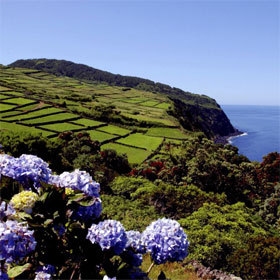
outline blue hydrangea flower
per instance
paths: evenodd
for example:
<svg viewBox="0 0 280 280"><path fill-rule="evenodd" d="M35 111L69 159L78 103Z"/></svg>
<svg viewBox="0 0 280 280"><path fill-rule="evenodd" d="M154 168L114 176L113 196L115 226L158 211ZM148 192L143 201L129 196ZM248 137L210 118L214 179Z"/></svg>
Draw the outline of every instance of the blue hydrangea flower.
<svg viewBox="0 0 280 280"><path fill-rule="evenodd" d="M0 205L0 220L4 219L3 218L11 216L15 214L16 212L14 208L9 204L8 204L4 201L2 201Z"/></svg>
<svg viewBox="0 0 280 280"><path fill-rule="evenodd" d="M51 170L49 169L48 164L38 157L33 155L29 155L23 154L18 158L14 158L10 156L4 154L4 155L0 154L0 173L5 176L15 179L23 184L27 185L28 181L30 180L34 182L34 188L40 188L40 182L45 182L47 183L51 174Z"/></svg>
<svg viewBox="0 0 280 280"><path fill-rule="evenodd" d="M94 204L90 206L79 206L77 210L75 210L71 216L72 219L75 220L89 222L93 221L99 217L102 211L101 200L98 198L96 198L96 200Z"/></svg>
<svg viewBox="0 0 280 280"><path fill-rule="evenodd" d="M169 219L163 218L164 219L159 219L148 226L142 234L142 239L145 245L147 252L150 252L152 258L156 264L160 264L164 263L168 261L182 261L188 254L187 250L189 245L186 234L183 229L177 221Z"/></svg>
<svg viewBox="0 0 280 280"><path fill-rule="evenodd" d="M141 233L139 231L135 231L131 230L133 231L128 231L126 232L127 236L127 239L126 248L132 248L138 253L145 253L145 248L143 242L141 238Z"/></svg>
<svg viewBox="0 0 280 280"><path fill-rule="evenodd" d="M94 224L89 228L87 237L93 244L97 242L100 246L102 250L107 250L111 249L118 255L124 251L127 242L127 238L125 230L120 222L113 220L106 220L102 222L101 221L98 225Z"/></svg>
<svg viewBox="0 0 280 280"><path fill-rule="evenodd" d="M89 196L98 197L99 197L100 186L98 182L97 184L88 173L84 171L80 171L78 169L74 171L70 173L71 172L63 172L59 177L59 182L58 186L66 188L70 188L76 190L82 191L84 193ZM53 178L52 180L57 180L57 178Z"/></svg>
<svg viewBox="0 0 280 280"><path fill-rule="evenodd" d="M34 280L50 280L51 278L51 274L41 271L42 272L36 272L36 276L35 276Z"/></svg>
<svg viewBox="0 0 280 280"><path fill-rule="evenodd" d="M28 228L21 223L14 221L9 221L5 222L0 222L0 249L1 247L0 256L0 260L4 260L8 263L16 262L21 259L34 250L36 246L36 242L33 236L33 231L28 230Z"/></svg>

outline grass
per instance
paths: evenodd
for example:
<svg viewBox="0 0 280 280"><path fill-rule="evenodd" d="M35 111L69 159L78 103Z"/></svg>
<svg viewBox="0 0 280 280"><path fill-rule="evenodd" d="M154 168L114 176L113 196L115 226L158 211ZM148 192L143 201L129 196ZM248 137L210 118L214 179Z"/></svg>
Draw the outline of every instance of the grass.
<svg viewBox="0 0 280 280"><path fill-rule="evenodd" d="M0 91L6 91L11 89L3 86L0 86Z"/></svg>
<svg viewBox="0 0 280 280"><path fill-rule="evenodd" d="M58 132L69 131L73 130L82 129L82 127L77 125L66 123L55 123L57 124L40 125L40 127L52 130Z"/></svg>
<svg viewBox="0 0 280 280"><path fill-rule="evenodd" d="M80 120L73 121L73 123L81 125L88 127L92 127L99 126L99 125L104 124L104 123L97 121L89 119L78 119Z"/></svg>
<svg viewBox="0 0 280 280"><path fill-rule="evenodd" d="M126 154L128 158L128 161L133 164L138 164L144 161L150 154L150 152L144 150L126 146L114 143L107 143L109 144L102 145L101 148L102 150L109 149L113 149L117 151L117 153L122 154Z"/></svg>
<svg viewBox="0 0 280 280"><path fill-rule="evenodd" d="M164 137L178 139L187 139L188 137L188 135L187 135L178 129L176 128L167 128L160 127L156 128L150 128L146 134L147 135L153 136Z"/></svg>
<svg viewBox="0 0 280 280"><path fill-rule="evenodd" d="M147 101L139 104L142 106L152 107L159 103L158 101L157 101Z"/></svg>
<svg viewBox="0 0 280 280"><path fill-rule="evenodd" d="M21 132L38 133L36 134L40 133L44 136L48 136L54 134L51 132L45 131L31 127L21 125L13 123L11 123L1 122L1 119L0 122L0 130L9 130L14 131Z"/></svg>
<svg viewBox="0 0 280 280"><path fill-rule="evenodd" d="M68 120L79 117L80 116L68 113L61 113L59 114L58 114L47 116L40 118L33 119L29 120L23 120L22 123L31 124L45 123L57 121L62 121L64 120L66 122Z"/></svg>
<svg viewBox="0 0 280 280"><path fill-rule="evenodd" d="M106 140L109 140L116 137L113 135L112 135L102 132L95 130L89 130L91 131L87 131L90 135L91 139L97 141L102 142Z"/></svg>
<svg viewBox="0 0 280 280"><path fill-rule="evenodd" d="M99 131L103 131L111 134L120 135L122 136L127 134L131 132L130 130L122 128L117 126L111 125L106 125L108 126L98 128L97 130Z"/></svg>
<svg viewBox="0 0 280 280"><path fill-rule="evenodd" d="M42 115L58 112L64 113L62 112L64 111L54 108L46 108L36 111L30 111L25 114L19 116L9 117L11 118L6 118L6 120L14 121L19 120L23 120L34 117L40 117ZM34 108L39 105L38 104L27 106L31 108ZM24 110L24 109L28 110L28 108L23 107L23 108L20 109Z"/></svg>
<svg viewBox="0 0 280 280"><path fill-rule="evenodd" d="M9 99L9 102L12 103L19 105L25 105L31 103L32 103L35 101L33 100L22 98L18 97L20 98L15 98Z"/></svg>
<svg viewBox="0 0 280 280"><path fill-rule="evenodd" d="M0 94L0 99L4 99L9 98L11 97L7 95Z"/></svg>
<svg viewBox="0 0 280 280"><path fill-rule="evenodd" d="M149 136L139 133L134 133L136 134L132 134L125 138L120 139L116 142L119 143L125 144L137 147L144 148L151 151L155 150L161 143L163 139L164 138L154 137Z"/></svg>
<svg viewBox="0 0 280 280"><path fill-rule="evenodd" d="M170 109L168 108L172 105L168 103L161 103L155 106L157 108L166 109Z"/></svg>
<svg viewBox="0 0 280 280"><path fill-rule="evenodd" d="M16 106L14 105L6 104L0 103L0 111L3 111L12 109Z"/></svg>
<svg viewBox="0 0 280 280"><path fill-rule="evenodd" d="M158 279L159 274L163 271L167 279L177 280L181 280L185 279L190 280L198 280L202 279L198 277L195 272L191 267L184 265L181 264L183 263L176 262L172 263L168 262L167 263L159 265L154 265L149 274L149 279L154 280ZM149 255L147 253L143 258L143 262L140 268L144 271L147 272L147 271L151 264L151 260Z"/></svg>

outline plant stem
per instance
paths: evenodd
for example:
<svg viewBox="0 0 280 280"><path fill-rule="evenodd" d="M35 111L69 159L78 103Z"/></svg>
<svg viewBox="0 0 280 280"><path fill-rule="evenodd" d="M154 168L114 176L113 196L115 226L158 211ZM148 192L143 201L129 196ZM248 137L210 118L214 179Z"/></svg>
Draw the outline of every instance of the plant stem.
<svg viewBox="0 0 280 280"><path fill-rule="evenodd" d="M154 265L154 263L153 261L149 268L147 272L147 276L149 274L151 270Z"/></svg>

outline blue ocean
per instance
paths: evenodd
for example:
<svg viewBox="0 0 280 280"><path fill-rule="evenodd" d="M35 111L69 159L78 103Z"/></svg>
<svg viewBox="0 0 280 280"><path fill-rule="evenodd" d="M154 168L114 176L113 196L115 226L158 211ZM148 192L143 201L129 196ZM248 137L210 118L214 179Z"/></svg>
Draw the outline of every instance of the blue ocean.
<svg viewBox="0 0 280 280"><path fill-rule="evenodd" d="M232 105L221 105L222 108L230 120L234 127L243 132L243 134L239 136L230 138L229 140L231 144L237 146L240 154L247 156L252 161L262 161L263 156L264 156L271 152L280 152L280 107L276 106Z"/></svg>

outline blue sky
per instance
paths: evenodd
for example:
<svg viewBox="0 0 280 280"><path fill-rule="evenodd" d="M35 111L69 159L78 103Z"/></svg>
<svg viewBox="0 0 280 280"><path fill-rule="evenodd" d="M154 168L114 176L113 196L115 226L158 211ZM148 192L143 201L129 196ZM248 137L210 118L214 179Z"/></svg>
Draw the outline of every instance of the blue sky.
<svg viewBox="0 0 280 280"><path fill-rule="evenodd" d="M216 99L218 103L225 104L280 105L279 86L279 2L266 0L262 1L150 1L84 1L39 0L29 1L0 0L0 62L5 65L22 58L51 58L64 59L86 64L99 69L121 74L141 77L164 83L196 93L205 94Z"/></svg>

